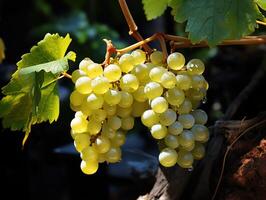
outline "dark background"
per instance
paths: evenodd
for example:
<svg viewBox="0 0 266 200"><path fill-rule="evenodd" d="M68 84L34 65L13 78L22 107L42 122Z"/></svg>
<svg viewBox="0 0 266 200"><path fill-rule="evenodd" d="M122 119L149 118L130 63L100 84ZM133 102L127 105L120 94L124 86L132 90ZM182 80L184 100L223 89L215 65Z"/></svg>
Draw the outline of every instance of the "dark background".
<svg viewBox="0 0 266 200"><path fill-rule="evenodd" d="M0 128L0 199L13 199L17 197L30 200L53 199L59 200L86 199L108 199L112 200L121 199L135 199L140 195L149 191L154 181L153 177L157 167L157 147L154 141L150 138L147 130L138 123L133 131L129 135L124 150L124 161L117 165L110 165L102 164L99 170L95 175L89 176L83 175L79 168L80 158L68 144L72 144L69 124L74 113L70 110L68 96L73 87L72 82L63 79L60 83L61 103L59 121L53 124L43 124L34 126L28 142L23 150L21 144L24 136L22 132L13 132ZM53 33L57 32L64 36L69 32L73 40L69 49L77 52L77 62L71 67L71 71L77 67L79 61L87 56L98 62L103 61L105 53L105 45L102 40L103 38L112 39L116 47L123 47L135 42L128 34L128 28L117 1L103 0L62 0L58 1L46 0L17 1L7 0L0 0L0 34L6 45L6 59L0 66L0 87L4 86L8 82L17 62L24 53L28 52L31 47L44 37L47 32ZM188 58L202 58L206 64L205 76L210 85L207 103L201 106L208 112L210 118L208 125L212 124L216 120L222 117L227 107L247 83L251 80L252 74L262 65L266 51L266 46L261 46L188 49L179 50ZM184 35L184 27L174 23L169 10L163 17L151 22L146 21L142 7L141 1L127 1L141 33L145 37L157 32L166 32L172 34ZM263 83L246 102L235 116L239 119L253 117L259 112L265 109L265 78ZM153 47L158 49L158 44L154 42ZM132 165L133 161L137 165Z"/></svg>

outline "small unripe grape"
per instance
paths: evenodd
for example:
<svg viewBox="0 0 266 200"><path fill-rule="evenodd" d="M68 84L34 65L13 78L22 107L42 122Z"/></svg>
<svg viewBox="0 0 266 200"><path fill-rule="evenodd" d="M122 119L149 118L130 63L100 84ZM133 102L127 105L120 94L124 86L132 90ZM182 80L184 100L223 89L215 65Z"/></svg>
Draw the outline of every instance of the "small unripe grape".
<svg viewBox="0 0 266 200"><path fill-rule="evenodd" d="M179 145L177 136L169 134L164 138L164 141L166 145L167 146L174 149L178 147Z"/></svg>
<svg viewBox="0 0 266 200"><path fill-rule="evenodd" d="M191 129L191 130L194 135L196 141L202 142L206 142L209 138L209 131L207 127L203 125L197 124L195 124Z"/></svg>
<svg viewBox="0 0 266 200"><path fill-rule="evenodd" d="M175 165L177 161L178 156L176 151L174 149L168 148L166 148L162 150L159 155L159 161L162 166L167 167L171 167Z"/></svg>
<svg viewBox="0 0 266 200"><path fill-rule="evenodd" d="M117 147L111 147L107 153L105 154L106 160L107 162L111 163L115 163L120 161L121 159L121 149Z"/></svg>
<svg viewBox="0 0 266 200"><path fill-rule="evenodd" d="M150 55L150 59L153 64L158 65L162 64L163 62L163 55L161 51L155 51Z"/></svg>
<svg viewBox="0 0 266 200"><path fill-rule="evenodd" d="M90 78L86 76L83 76L79 78L76 81L75 86L77 91L82 94L87 94L91 93L92 90L91 85L91 80Z"/></svg>
<svg viewBox="0 0 266 200"><path fill-rule="evenodd" d="M90 64L89 64L87 68L87 72L86 72L89 78L90 77L92 79L98 77L96 76L101 76L103 73L103 69L101 65L97 63L92 63Z"/></svg>
<svg viewBox="0 0 266 200"><path fill-rule="evenodd" d="M191 113L193 116L195 120L195 124L201 124L203 125L207 123L208 117L205 111L201 110L202 109L198 109L191 112Z"/></svg>
<svg viewBox="0 0 266 200"><path fill-rule="evenodd" d="M106 77L102 77L101 76L94 78L91 82L91 87L93 92L97 94L103 94L108 91L110 86L109 83L108 79Z"/></svg>
<svg viewBox="0 0 266 200"><path fill-rule="evenodd" d="M140 49L136 49L138 50L134 50L131 54L132 58L133 56L134 61L134 65L136 65L144 63L146 60L146 53Z"/></svg>
<svg viewBox="0 0 266 200"><path fill-rule="evenodd" d="M167 98L168 103L174 106L178 106L182 104L185 98L185 95L183 91L177 88L171 88L173 89L169 89L165 94L166 100Z"/></svg>
<svg viewBox="0 0 266 200"><path fill-rule="evenodd" d="M110 150L111 145L110 141L107 137L103 136L99 136L95 141L95 147L98 153L105 153Z"/></svg>
<svg viewBox="0 0 266 200"><path fill-rule="evenodd" d="M162 125L169 126L175 122L177 118L177 115L175 111L171 109L167 109L166 111L160 114L160 122Z"/></svg>
<svg viewBox="0 0 266 200"><path fill-rule="evenodd" d="M151 102L151 106L152 110L156 112L157 113L161 113L165 112L168 108L168 104L165 98L163 97L158 97L154 98Z"/></svg>
<svg viewBox="0 0 266 200"><path fill-rule="evenodd" d="M98 169L99 164L98 163L97 161L89 162L85 162L87 161L82 160L80 167L83 173L89 175L96 173L96 172Z"/></svg>
<svg viewBox="0 0 266 200"><path fill-rule="evenodd" d="M195 160L200 160L204 157L205 153L205 148L203 144L196 142L195 146L191 153L192 153L193 156Z"/></svg>
<svg viewBox="0 0 266 200"><path fill-rule="evenodd" d="M131 93L137 90L139 86L139 82L136 76L132 74L127 74L123 76L120 81L120 86L122 90L127 92L131 92Z"/></svg>
<svg viewBox="0 0 266 200"><path fill-rule="evenodd" d="M192 156L191 152L182 150L178 152L178 156L177 163L180 167L185 168L191 168L194 160L193 158L193 154Z"/></svg>
<svg viewBox="0 0 266 200"><path fill-rule="evenodd" d="M105 102L109 104L110 105L117 105L120 101L121 100L121 96L120 91L113 89L108 90L104 95L104 98Z"/></svg>
<svg viewBox="0 0 266 200"><path fill-rule="evenodd" d="M190 114L182 114L178 116L178 121L182 124L185 129L189 129L194 125L195 121L194 117Z"/></svg>
<svg viewBox="0 0 266 200"><path fill-rule="evenodd" d="M167 134L167 129L164 125L158 124L156 124L152 126L150 131L153 138L158 139L163 139Z"/></svg>
<svg viewBox="0 0 266 200"><path fill-rule="evenodd" d="M163 91L163 90L162 86L158 83L154 82L150 82L146 84L144 88L144 91L147 98L152 99L153 99L162 95Z"/></svg>
<svg viewBox="0 0 266 200"><path fill-rule="evenodd" d="M129 130L133 129L134 125L134 118L130 116L123 118L122 119L122 124L121 128L124 130Z"/></svg>
<svg viewBox="0 0 266 200"><path fill-rule="evenodd" d="M168 127L168 132L173 135L177 135L181 134L183 130L183 125L179 122L177 121L175 122Z"/></svg>
<svg viewBox="0 0 266 200"><path fill-rule="evenodd" d="M86 73L83 71L79 69L78 69L74 71L73 70L71 77L73 83L75 83L77 79L83 76L86 76Z"/></svg>
<svg viewBox="0 0 266 200"><path fill-rule="evenodd" d="M142 122L145 126L150 127L158 123L159 121L159 115L152 110L147 110L142 114L141 119Z"/></svg>
<svg viewBox="0 0 266 200"><path fill-rule="evenodd" d="M205 68L204 63L199 59L193 59L189 61L186 66L187 70L187 72L191 75L200 75L204 72Z"/></svg>
<svg viewBox="0 0 266 200"><path fill-rule="evenodd" d="M119 64L122 71L123 72L127 73L131 71L133 69L134 65L134 58L129 54L124 54L120 57L119 62Z"/></svg>
<svg viewBox="0 0 266 200"><path fill-rule="evenodd" d="M118 105L123 108L127 108L131 106L133 103L133 97L130 93L123 91L120 92L121 96L121 99Z"/></svg>
<svg viewBox="0 0 266 200"><path fill-rule="evenodd" d="M170 54L167 59L167 63L170 69L177 70L179 70L183 68L185 64L185 57L183 56L184 55L178 52L176 52L171 54Z"/></svg>
<svg viewBox="0 0 266 200"><path fill-rule="evenodd" d="M105 66L104 72L104 76L110 81L108 82L113 82L118 81L121 77L122 72L119 66L114 64L112 64L108 65L106 68Z"/></svg>

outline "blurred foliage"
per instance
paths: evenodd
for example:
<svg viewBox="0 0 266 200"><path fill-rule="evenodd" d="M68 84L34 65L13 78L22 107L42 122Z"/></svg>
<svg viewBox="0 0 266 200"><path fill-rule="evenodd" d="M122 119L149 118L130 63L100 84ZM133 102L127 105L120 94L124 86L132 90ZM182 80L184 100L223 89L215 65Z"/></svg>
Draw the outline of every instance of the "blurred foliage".
<svg viewBox="0 0 266 200"><path fill-rule="evenodd" d="M4 53L5 49L5 46L3 41L1 37L0 40L0 63L2 63L2 60L5 59L5 51Z"/></svg>

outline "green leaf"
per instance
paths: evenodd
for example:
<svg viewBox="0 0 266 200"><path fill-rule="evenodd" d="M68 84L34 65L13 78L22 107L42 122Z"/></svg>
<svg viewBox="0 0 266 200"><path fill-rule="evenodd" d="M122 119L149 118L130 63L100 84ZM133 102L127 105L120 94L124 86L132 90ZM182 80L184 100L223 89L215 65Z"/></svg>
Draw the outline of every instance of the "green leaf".
<svg viewBox="0 0 266 200"><path fill-rule="evenodd" d="M1 64L4 58L5 60L5 55L4 50L5 52L5 46L3 41L1 37L0 40L0 62Z"/></svg>
<svg viewBox="0 0 266 200"><path fill-rule="evenodd" d="M57 80L61 72L68 70L68 60L75 60L75 55L72 51L65 56L66 51L71 41L69 34L65 37L61 37L57 34L47 34L42 41L39 42L38 45L33 47L30 52L22 56L22 60L17 63L18 69L12 76L11 81L6 86L2 88L2 92L6 96L1 99L0 104L0 117L4 119L2 121L4 128L11 128L11 130L22 130L26 133L22 144L24 144L30 132L32 125L46 121L52 122L57 120L59 115L59 94L57 86Z"/></svg>
<svg viewBox="0 0 266 200"><path fill-rule="evenodd" d="M168 4L169 0L142 0L142 1L144 8L145 13L148 20L151 20L156 18L162 15L166 9Z"/></svg>
<svg viewBox="0 0 266 200"><path fill-rule="evenodd" d="M260 7L264 10L266 10L266 0L255 0L255 1L259 6Z"/></svg>

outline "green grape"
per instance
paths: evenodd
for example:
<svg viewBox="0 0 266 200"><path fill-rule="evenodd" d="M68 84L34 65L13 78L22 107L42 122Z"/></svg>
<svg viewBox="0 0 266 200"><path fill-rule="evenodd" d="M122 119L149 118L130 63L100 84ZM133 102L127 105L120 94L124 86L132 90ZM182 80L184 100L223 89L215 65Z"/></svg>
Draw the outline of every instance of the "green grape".
<svg viewBox="0 0 266 200"><path fill-rule="evenodd" d="M121 98L121 96L120 91L113 89L111 89L107 91L104 95L104 99L107 104L112 105L116 105L120 102Z"/></svg>
<svg viewBox="0 0 266 200"><path fill-rule="evenodd" d="M163 56L162 52L158 51L154 51L150 56L150 59L153 64L158 65L162 64L163 62Z"/></svg>
<svg viewBox="0 0 266 200"><path fill-rule="evenodd" d="M147 66L149 65L143 64L139 64L135 66L131 73L133 73L141 83L146 82L149 80L150 67Z"/></svg>
<svg viewBox="0 0 266 200"><path fill-rule="evenodd" d="M189 99L185 99L181 105L177 108L178 114L187 114L191 112L192 108L192 104L190 100Z"/></svg>
<svg viewBox="0 0 266 200"><path fill-rule="evenodd" d="M194 149L195 145L195 140L194 142L187 146L181 146L180 145L179 150L189 151L192 151Z"/></svg>
<svg viewBox="0 0 266 200"><path fill-rule="evenodd" d="M87 68L90 64L95 63L89 58L84 58L79 64L79 69L86 73L87 73Z"/></svg>
<svg viewBox="0 0 266 200"><path fill-rule="evenodd" d="M196 142L195 146L193 150L191 152L195 160L200 160L204 157L205 153L205 148L203 144Z"/></svg>
<svg viewBox="0 0 266 200"><path fill-rule="evenodd" d="M108 126L114 130L117 130L121 127L122 123L121 119L119 117L115 116L112 116L108 118L107 122Z"/></svg>
<svg viewBox="0 0 266 200"><path fill-rule="evenodd" d="M175 122L168 127L168 132L173 135L177 135L181 134L183 130L183 125L179 122L177 121Z"/></svg>
<svg viewBox="0 0 266 200"><path fill-rule="evenodd" d="M71 127L75 133L82 133L87 131L87 129L88 121L85 119L80 117L76 117L73 119L72 120L70 124Z"/></svg>
<svg viewBox="0 0 266 200"><path fill-rule="evenodd" d="M200 106L201 102L201 101L192 100L191 102L192 104L192 109L194 110L198 108Z"/></svg>
<svg viewBox="0 0 266 200"><path fill-rule="evenodd" d="M129 54L124 54L120 57L119 62L119 64L122 71L123 72L127 73L131 71L133 69L134 65L134 58Z"/></svg>
<svg viewBox="0 0 266 200"><path fill-rule="evenodd" d="M176 70L180 70L184 67L185 63L185 56L184 58L183 54L176 52L171 54L170 54L167 59L167 63L170 69Z"/></svg>
<svg viewBox="0 0 266 200"><path fill-rule="evenodd" d="M144 63L146 60L146 53L140 49L136 49L138 50L134 50L131 54L132 58L133 56L134 61L134 65L136 65Z"/></svg>
<svg viewBox="0 0 266 200"><path fill-rule="evenodd" d="M86 102L88 107L91 109L95 109L94 110L102 108L104 101L104 100L102 95L96 95L98 94L90 93L92 94L88 95Z"/></svg>
<svg viewBox="0 0 266 200"><path fill-rule="evenodd" d="M178 116L178 120L183 126L183 128L188 129L189 129L194 125L195 121L194 117L190 114L182 114Z"/></svg>
<svg viewBox="0 0 266 200"><path fill-rule="evenodd" d="M165 94L165 98L167 99L168 103L174 106L178 106L182 104L185 98L185 95L183 91L177 88L171 88L173 89L169 89Z"/></svg>
<svg viewBox="0 0 266 200"><path fill-rule="evenodd" d="M177 117L177 115L175 111L171 109L167 109L166 111L160 114L160 122L162 125L169 126L175 122Z"/></svg>
<svg viewBox="0 0 266 200"><path fill-rule="evenodd" d="M103 106L103 110L105 110L108 116L110 116L115 115L117 110L117 106L115 105L110 105L106 103L104 103Z"/></svg>
<svg viewBox="0 0 266 200"><path fill-rule="evenodd" d="M147 98L152 99L153 99L162 95L163 91L163 90L162 86L158 83L154 82L150 82L146 84L144 88L144 91Z"/></svg>
<svg viewBox="0 0 266 200"><path fill-rule="evenodd" d="M89 162L85 162L87 161L82 160L80 167L83 173L89 175L96 173L96 172L98 169L99 165L97 161Z"/></svg>
<svg viewBox="0 0 266 200"><path fill-rule="evenodd" d="M207 90L209 89L209 85L207 81L206 80L205 78L204 82L203 87L206 91Z"/></svg>
<svg viewBox="0 0 266 200"><path fill-rule="evenodd" d="M121 159L121 149L117 147L111 147L107 153L105 155L106 161L110 163L115 163L120 161Z"/></svg>
<svg viewBox="0 0 266 200"><path fill-rule="evenodd" d="M77 91L82 94L88 94L92 92L91 83L91 79L89 77L85 76L81 77L76 80L75 86Z"/></svg>
<svg viewBox="0 0 266 200"><path fill-rule="evenodd" d="M100 76L95 78L91 81L91 85L92 91L96 94L103 94L107 92L108 91L110 86L109 83L108 79L105 77Z"/></svg>
<svg viewBox="0 0 266 200"><path fill-rule="evenodd" d="M136 76L132 74L127 74L123 76L120 81L120 86L122 90L127 92L131 92L131 93L137 90L139 86L139 82Z"/></svg>
<svg viewBox="0 0 266 200"><path fill-rule="evenodd" d="M168 104L165 98L163 97L158 97L154 98L151 102L151 107L153 111L157 113L161 113L165 112L168 108Z"/></svg>
<svg viewBox="0 0 266 200"><path fill-rule="evenodd" d="M99 154L98 159L98 163L104 163L106 160L105 154Z"/></svg>
<svg viewBox="0 0 266 200"><path fill-rule="evenodd" d="M192 88L197 89L203 88L205 83L205 80L203 76L201 75L193 75L192 77L191 75L192 84Z"/></svg>
<svg viewBox="0 0 266 200"><path fill-rule="evenodd" d="M90 63L92 64L88 65L87 69L87 73L86 71L88 77L92 79L98 77L96 76L101 76L103 73L103 69L101 65L97 63Z"/></svg>
<svg viewBox="0 0 266 200"><path fill-rule="evenodd" d="M100 122L93 120L89 120L87 128L88 128L88 132L92 135L96 135L100 132L102 127L101 122Z"/></svg>
<svg viewBox="0 0 266 200"><path fill-rule="evenodd" d="M147 110L142 114L141 119L142 122L145 126L150 127L158 123L159 121L159 115L152 110Z"/></svg>
<svg viewBox="0 0 266 200"><path fill-rule="evenodd" d="M123 108L127 108L131 106L133 103L133 97L130 93L123 91L120 92L121 96L121 99L118 105Z"/></svg>
<svg viewBox="0 0 266 200"><path fill-rule="evenodd" d="M80 108L80 111L86 116L90 116L93 112L92 108L90 106L87 102L87 100L85 100L82 104Z"/></svg>
<svg viewBox="0 0 266 200"><path fill-rule="evenodd" d="M116 147L120 147L121 146L125 143L126 139L125 133L124 133L120 130L118 130L114 137L111 139L111 142L112 146Z"/></svg>
<svg viewBox="0 0 266 200"><path fill-rule="evenodd" d="M94 148L96 147L91 146L87 146L89 147L86 147L82 150L80 155L81 159L87 162L99 161L98 160L98 153L96 149Z"/></svg>
<svg viewBox="0 0 266 200"><path fill-rule="evenodd" d="M175 74L171 72L166 72L162 75L161 79L161 83L164 88L170 89L174 88L177 82Z"/></svg>
<svg viewBox="0 0 266 200"><path fill-rule="evenodd" d="M108 138L111 139L115 137L116 135L116 131L111 128L108 124L104 123L102 127L102 134L103 136Z"/></svg>
<svg viewBox="0 0 266 200"><path fill-rule="evenodd" d="M194 135L196 141L201 142L206 142L209 138L209 131L207 127L203 125L197 124L195 124L191 129L191 130Z"/></svg>
<svg viewBox="0 0 266 200"><path fill-rule="evenodd" d="M116 112L118 116L122 118L130 116L130 115L132 111L132 106L131 106L127 108L123 108L119 106L117 106L117 111Z"/></svg>
<svg viewBox="0 0 266 200"><path fill-rule="evenodd" d="M146 95L144 91L144 86L142 86L138 87L138 88L133 94L134 99L137 101L141 102L145 102L147 99Z"/></svg>
<svg viewBox="0 0 266 200"><path fill-rule="evenodd" d="M195 88L192 88L186 91L186 97L188 97L192 102L195 101L202 101L200 100L204 99L205 95L206 95L206 91L194 89Z"/></svg>
<svg viewBox="0 0 266 200"><path fill-rule="evenodd" d="M90 136L87 134L80 134L76 135L76 136L74 140L74 145L77 151L80 152L84 149L90 145Z"/></svg>
<svg viewBox="0 0 266 200"><path fill-rule="evenodd" d="M165 137L167 134L167 129L164 125L158 124L156 124L152 126L150 131L153 138L157 139L161 139L165 138Z"/></svg>
<svg viewBox="0 0 266 200"><path fill-rule="evenodd" d="M118 81L121 77L122 72L119 66L114 64L112 64L108 65L108 66L104 68L104 76L110 81L108 82L113 82Z"/></svg>
<svg viewBox="0 0 266 200"><path fill-rule="evenodd" d="M77 111L75 114L75 118L81 117L82 118L86 120L87 118L86 114L85 116L84 113L80 112L82 111Z"/></svg>
<svg viewBox="0 0 266 200"><path fill-rule="evenodd" d="M203 125L207 123L208 117L205 111L201 110L202 109L198 109L191 112L191 113L193 116L195 120L195 124L201 124Z"/></svg>
<svg viewBox="0 0 266 200"><path fill-rule="evenodd" d="M78 78L85 76L86 76L86 73L83 71L79 69L78 69L74 71L73 70L71 77L73 83L75 84L75 82L76 82Z"/></svg>
<svg viewBox="0 0 266 200"><path fill-rule="evenodd" d="M143 102L134 101L132 106L132 110L131 115L134 117L141 117L141 116L145 110L147 110L149 107L149 105L147 101Z"/></svg>
<svg viewBox="0 0 266 200"><path fill-rule="evenodd" d="M164 138L164 141L166 145L167 146L173 149L177 148L179 145L177 136L169 134Z"/></svg>
<svg viewBox="0 0 266 200"><path fill-rule="evenodd" d="M130 116L127 117L123 118L122 119L122 124L121 128L124 130L131 130L134 126L134 118Z"/></svg>
<svg viewBox="0 0 266 200"><path fill-rule="evenodd" d="M192 132L188 130L184 130L179 136L178 134L178 141L180 145L180 146L184 147L188 147L192 145L193 145L194 141L195 143L195 138Z"/></svg>
<svg viewBox="0 0 266 200"><path fill-rule="evenodd" d="M76 90L75 90L71 93L70 98L70 103L75 106L80 106L83 102L85 98L85 95L84 95L80 93Z"/></svg>
<svg viewBox="0 0 266 200"><path fill-rule="evenodd" d="M189 61L186 66L187 70L187 72L191 75L200 75L204 72L205 68L204 63L199 59L193 59Z"/></svg>
<svg viewBox="0 0 266 200"><path fill-rule="evenodd" d="M179 89L183 90L187 90L192 87L192 81L191 77L186 74L180 74L176 75L176 84Z"/></svg>
<svg viewBox="0 0 266 200"><path fill-rule="evenodd" d="M151 69L149 73L149 76L152 81L160 83L161 82L161 78L163 74L167 72L167 70L165 68L161 67L155 67Z"/></svg>
<svg viewBox="0 0 266 200"><path fill-rule="evenodd" d="M159 161L162 166L167 167L171 167L175 165L177 161L178 157L177 153L174 149L170 148L166 148L162 150L159 155Z"/></svg>
<svg viewBox="0 0 266 200"><path fill-rule="evenodd" d="M192 156L191 152L182 150L178 152L178 156L177 163L180 167L185 168L191 168L193 164L194 159L193 158L193 154Z"/></svg>
<svg viewBox="0 0 266 200"><path fill-rule="evenodd" d="M80 110L81 108L81 106L74 106L74 105L70 103L70 106L71 110L76 112Z"/></svg>
<svg viewBox="0 0 266 200"><path fill-rule="evenodd" d="M98 153L100 153L100 154L108 152L111 146L111 142L110 141L107 137L103 136L99 136L95 141L95 147Z"/></svg>
<svg viewBox="0 0 266 200"><path fill-rule="evenodd" d="M107 114L106 110L100 109L95 109L97 110L93 110L91 114L90 119L97 122L101 122L105 120L107 116Z"/></svg>

